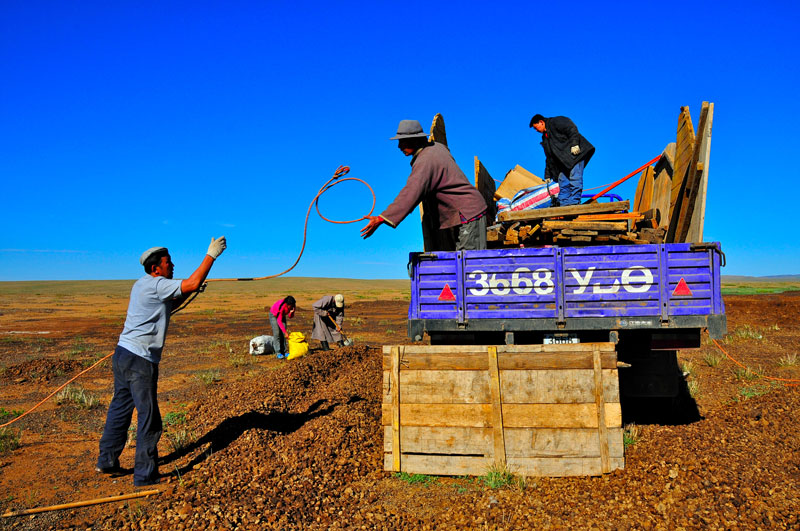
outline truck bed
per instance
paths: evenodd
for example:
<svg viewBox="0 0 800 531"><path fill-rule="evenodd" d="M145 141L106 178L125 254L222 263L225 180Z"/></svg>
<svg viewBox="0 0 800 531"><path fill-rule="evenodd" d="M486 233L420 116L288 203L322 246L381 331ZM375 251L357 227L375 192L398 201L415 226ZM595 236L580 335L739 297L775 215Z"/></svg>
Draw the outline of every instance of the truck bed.
<svg viewBox="0 0 800 531"><path fill-rule="evenodd" d="M412 283L408 336L419 341L424 333L513 332L537 331L548 332L642 330L707 329L712 338L719 338L726 333L725 307L721 296L720 266L725 264L719 243L527 248L471 251L410 253L409 269Z"/></svg>

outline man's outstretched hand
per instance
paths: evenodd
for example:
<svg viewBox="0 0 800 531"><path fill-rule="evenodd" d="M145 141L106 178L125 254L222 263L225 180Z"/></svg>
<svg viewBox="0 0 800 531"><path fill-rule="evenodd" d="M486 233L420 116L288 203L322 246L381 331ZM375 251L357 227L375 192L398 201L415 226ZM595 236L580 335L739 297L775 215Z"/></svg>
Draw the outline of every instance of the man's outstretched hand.
<svg viewBox="0 0 800 531"><path fill-rule="evenodd" d="M364 227L360 231L363 238L365 239L371 236L380 225L384 223L384 219L379 216L369 216L369 223Z"/></svg>

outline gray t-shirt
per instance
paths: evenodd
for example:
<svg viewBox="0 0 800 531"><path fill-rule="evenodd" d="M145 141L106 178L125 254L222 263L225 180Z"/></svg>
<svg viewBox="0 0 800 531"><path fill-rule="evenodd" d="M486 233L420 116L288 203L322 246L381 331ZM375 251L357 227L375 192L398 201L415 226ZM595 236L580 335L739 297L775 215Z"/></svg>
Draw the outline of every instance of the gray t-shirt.
<svg viewBox="0 0 800 531"><path fill-rule="evenodd" d="M159 363L165 340L170 318L170 313L173 308L173 299L181 295L181 280L146 275L135 282L132 288L126 321L118 344L132 353L142 357L154 363Z"/></svg>

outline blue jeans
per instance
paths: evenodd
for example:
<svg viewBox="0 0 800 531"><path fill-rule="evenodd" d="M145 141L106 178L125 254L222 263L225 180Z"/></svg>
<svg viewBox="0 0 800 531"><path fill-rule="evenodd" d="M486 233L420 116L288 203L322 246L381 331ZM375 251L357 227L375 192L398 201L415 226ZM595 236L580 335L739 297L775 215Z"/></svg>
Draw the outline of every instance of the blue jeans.
<svg viewBox="0 0 800 531"><path fill-rule="evenodd" d="M583 172L585 165L585 161L579 161L572 169L568 177L563 173L559 173L558 178L559 189L558 200L560 206L567 206L580 204L583 187Z"/></svg>
<svg viewBox="0 0 800 531"><path fill-rule="evenodd" d="M157 401L158 365L132 353L118 345L112 358L112 366L114 377L114 395L110 404L104 429L99 445L99 455L97 466L104 468L119 466L119 457L125 445L134 407L136 408L138 420L134 472L134 485L144 485L151 484L158 479L158 456L157 445L162 433L162 421Z"/></svg>

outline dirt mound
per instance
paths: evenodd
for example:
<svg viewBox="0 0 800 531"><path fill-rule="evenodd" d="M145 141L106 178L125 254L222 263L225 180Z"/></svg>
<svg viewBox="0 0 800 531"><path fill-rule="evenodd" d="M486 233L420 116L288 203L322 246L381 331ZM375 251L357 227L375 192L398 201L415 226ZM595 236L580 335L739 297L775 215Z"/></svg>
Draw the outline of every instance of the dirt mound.
<svg viewBox="0 0 800 531"><path fill-rule="evenodd" d="M42 358L27 361L7 368L0 374L0 378L12 381L16 383L20 383L30 380L44 382L77 372L85 368L82 362L78 360L61 360Z"/></svg>

